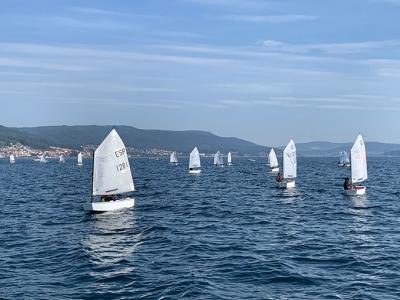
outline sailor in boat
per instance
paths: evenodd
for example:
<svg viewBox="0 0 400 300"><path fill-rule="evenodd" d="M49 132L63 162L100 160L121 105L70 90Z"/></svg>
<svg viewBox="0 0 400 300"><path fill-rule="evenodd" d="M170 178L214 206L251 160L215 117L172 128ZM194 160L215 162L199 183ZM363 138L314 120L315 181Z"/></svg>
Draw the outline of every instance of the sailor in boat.
<svg viewBox="0 0 400 300"><path fill-rule="evenodd" d="M277 177L276 175L276 182L283 182L284 179L283 178L281 175L281 173L278 173Z"/></svg>
<svg viewBox="0 0 400 300"><path fill-rule="evenodd" d="M350 190L352 189L352 185L349 179L350 178L346 178L343 185L345 191L346 190Z"/></svg>
<svg viewBox="0 0 400 300"><path fill-rule="evenodd" d="M106 195L101 197L101 202L106 202L115 201L119 199L117 195Z"/></svg>

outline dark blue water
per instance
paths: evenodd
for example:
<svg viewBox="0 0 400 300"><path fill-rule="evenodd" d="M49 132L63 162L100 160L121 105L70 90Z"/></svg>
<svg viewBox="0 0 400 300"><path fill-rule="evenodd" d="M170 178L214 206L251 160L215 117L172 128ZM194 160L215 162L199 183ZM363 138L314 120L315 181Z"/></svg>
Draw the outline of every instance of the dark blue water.
<svg viewBox="0 0 400 300"><path fill-rule="evenodd" d="M217 168L211 166L211 159L203 159L203 171L200 176L188 176L186 160L177 166L169 166L165 160L131 159L137 191L135 195L136 203L132 210L106 215L88 215L82 209L82 204L90 200L90 161L86 160L83 168L79 168L74 160L67 160L65 166L52 161L45 165L29 160L19 160L12 166L5 160L0 161L0 298L13 299L31 298L36 299L162 299L400 299L400 158L370 158L369 163L369 176L367 197L349 198L342 194L341 185L348 170L336 168L336 159L310 158L299 158L299 175L296 189L290 192L274 189L274 180L261 159L253 163L243 159L235 162L233 167Z"/></svg>

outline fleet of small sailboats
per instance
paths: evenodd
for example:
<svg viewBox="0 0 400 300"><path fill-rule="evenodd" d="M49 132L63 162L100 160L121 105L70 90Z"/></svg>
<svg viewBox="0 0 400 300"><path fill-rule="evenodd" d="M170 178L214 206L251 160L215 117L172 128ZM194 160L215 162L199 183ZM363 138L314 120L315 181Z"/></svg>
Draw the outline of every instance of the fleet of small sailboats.
<svg viewBox="0 0 400 300"><path fill-rule="evenodd" d="M268 156L268 164L270 167L272 172L274 173L279 172L279 165L277 157L275 152L273 148L272 147Z"/></svg>
<svg viewBox="0 0 400 300"><path fill-rule="evenodd" d="M170 158L170 164L177 165L178 163L177 154L175 151L171 153Z"/></svg>
<svg viewBox="0 0 400 300"><path fill-rule="evenodd" d="M91 212L104 212L118 210L126 208L130 208L134 206L134 198L127 196L121 196L121 194L126 194L135 190L126 148L122 140L115 129L112 130L95 151L93 155L92 184L92 202L85 204L85 209Z"/></svg>
<svg viewBox="0 0 400 300"><path fill-rule="evenodd" d="M91 202L84 205L85 209L91 212L104 212L134 207L135 199L125 194L135 191L131 170L125 145L115 129L113 129L93 153ZM345 194L352 196L364 195L366 192L366 187L360 184L368 179L366 150L364 141L362 136L358 135L351 149L350 155L350 159L345 151L341 151L338 166L342 167L346 166L350 166L351 179L346 179L344 184ZM294 141L290 140L282 154L282 161L283 177L279 173L276 179L276 184L278 188L288 189L296 187L295 181L297 176L297 156L296 147ZM190 154L189 165L189 174L199 174L201 170L200 154L196 146ZM268 164L272 172L279 172L279 163L275 151L272 147L268 155ZM222 154L218 151L214 154L213 163L216 166L223 166L224 163ZM175 151L170 154L170 164L178 164L177 154ZM227 165L232 166L232 154L230 151L227 156ZM33 159L42 163L47 163L44 153L39 158ZM81 166L83 162L81 152L78 153L78 165ZM61 154L59 157L59 163L65 163L65 157ZM9 158L11 164L15 163L15 157L12 153ZM254 162L254 158L248 160Z"/></svg>
<svg viewBox="0 0 400 300"><path fill-rule="evenodd" d="M78 153L77 162L78 166L82 166L83 164L83 156L81 152Z"/></svg>
<svg viewBox="0 0 400 300"><path fill-rule="evenodd" d="M346 151L341 151L339 156L339 160L338 165L340 167L350 166L350 161Z"/></svg>
<svg viewBox="0 0 400 300"><path fill-rule="evenodd" d="M201 173L201 168L200 155L198 150L197 147L195 147L190 154L189 165L189 174L197 174Z"/></svg>
<svg viewBox="0 0 400 300"><path fill-rule="evenodd" d="M224 164L223 158L221 153L218 150L216 154L215 152L214 158L214 162L212 163L216 166L223 166Z"/></svg>
<svg viewBox="0 0 400 300"><path fill-rule="evenodd" d="M286 147L283 152L283 180L279 181L277 181L277 187L280 188L284 188L286 189L295 187L295 180L297 176L297 160L296 149L295 144L293 140L290 140L290 141Z"/></svg>
<svg viewBox="0 0 400 300"><path fill-rule="evenodd" d="M358 185L368 179L367 165L366 150L362 135L358 135L351 149L351 167L350 165L351 171L351 189L345 189L345 193L351 196L358 195L362 195L366 193L366 186Z"/></svg>

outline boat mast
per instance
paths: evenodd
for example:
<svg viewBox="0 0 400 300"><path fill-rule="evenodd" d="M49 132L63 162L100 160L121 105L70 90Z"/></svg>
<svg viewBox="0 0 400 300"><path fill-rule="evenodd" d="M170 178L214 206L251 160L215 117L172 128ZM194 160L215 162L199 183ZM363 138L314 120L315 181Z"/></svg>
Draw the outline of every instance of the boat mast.
<svg viewBox="0 0 400 300"><path fill-rule="evenodd" d="M94 175L94 155L95 151L93 149L92 154L92 167L91 182L91 204L93 201L93 183L94 177L93 179Z"/></svg>

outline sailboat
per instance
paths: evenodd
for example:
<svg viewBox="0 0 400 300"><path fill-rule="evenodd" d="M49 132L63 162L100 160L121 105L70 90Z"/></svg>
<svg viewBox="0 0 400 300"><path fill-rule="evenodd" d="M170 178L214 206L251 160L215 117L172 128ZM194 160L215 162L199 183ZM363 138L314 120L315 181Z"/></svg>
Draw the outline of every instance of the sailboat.
<svg viewBox="0 0 400 300"><path fill-rule="evenodd" d="M62 155L59 155L59 163L65 163L65 159L64 155L60 154Z"/></svg>
<svg viewBox="0 0 400 300"><path fill-rule="evenodd" d="M216 166L223 166L224 164L222 155L218 150L217 152L214 156L214 160L213 164Z"/></svg>
<svg viewBox="0 0 400 300"><path fill-rule="evenodd" d="M118 210L126 208L130 208L134 206L134 198L128 197L118 198L117 195L129 193L135 190L126 148L123 142L114 128L103 141L93 154L92 181L92 202L84 205L85 209L92 212L104 212ZM95 198L100 196L100 200Z"/></svg>
<svg viewBox="0 0 400 300"><path fill-rule="evenodd" d="M80 153L79 151L77 160L78 166L82 166L83 164L83 159L81 151Z"/></svg>
<svg viewBox="0 0 400 300"><path fill-rule="evenodd" d="M232 165L232 154L233 153L229 152L227 158L227 165L230 166Z"/></svg>
<svg viewBox="0 0 400 300"><path fill-rule="evenodd" d="M295 144L293 140L290 140L290 141L286 147L283 152L283 181L279 182L276 183L278 188L284 188L286 189L295 187L295 179L297 176L297 164L296 149Z"/></svg>
<svg viewBox="0 0 400 300"><path fill-rule="evenodd" d="M346 194L352 196L365 194L366 190L365 186L356 185L368 179L367 165L366 152L365 144L361 135L358 135L351 149L351 155L350 153L351 161L351 182L352 188L344 191Z"/></svg>
<svg viewBox="0 0 400 300"><path fill-rule="evenodd" d="M190 154L189 167L189 174L199 174L201 171L200 155L198 150L197 147L195 147Z"/></svg>
<svg viewBox="0 0 400 300"><path fill-rule="evenodd" d="M347 151L341 151L339 157L338 167L341 167L350 166L350 161L348 156L346 152Z"/></svg>
<svg viewBox="0 0 400 300"><path fill-rule="evenodd" d="M173 151L170 156L170 164L176 165L178 164L177 153L174 151Z"/></svg>
<svg viewBox="0 0 400 300"><path fill-rule="evenodd" d="M43 153L40 157L39 162L42 163L46 163L49 162L45 159L45 155Z"/></svg>
<svg viewBox="0 0 400 300"><path fill-rule="evenodd" d="M9 158L10 162L10 164L14 164L16 162L15 158L13 154L11 154Z"/></svg>
<svg viewBox="0 0 400 300"><path fill-rule="evenodd" d="M271 168L271 172L275 173L278 172L279 172L279 165L276 154L273 148L272 147L268 156L268 160L270 168Z"/></svg>

